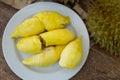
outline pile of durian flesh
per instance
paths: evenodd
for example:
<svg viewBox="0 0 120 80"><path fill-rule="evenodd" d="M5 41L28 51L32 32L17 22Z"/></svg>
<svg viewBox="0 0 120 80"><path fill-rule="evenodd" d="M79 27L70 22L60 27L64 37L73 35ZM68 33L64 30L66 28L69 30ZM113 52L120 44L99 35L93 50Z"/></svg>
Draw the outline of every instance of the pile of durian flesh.
<svg viewBox="0 0 120 80"><path fill-rule="evenodd" d="M27 19L17 26L13 33L12 32L11 38L15 39L17 38L21 38L16 44L18 50L25 53L32 54L32 56L30 56L22 61L23 64L29 66L36 66L43 67L50 66L59 61L59 65L62 67L73 70L74 69L80 64L82 57L82 51L83 53L82 44L82 38L81 34L77 39L74 40L74 33L67 29L64 29L65 26L69 24L70 20L69 16L65 16L55 11L42 11L36 14L32 17Z"/></svg>

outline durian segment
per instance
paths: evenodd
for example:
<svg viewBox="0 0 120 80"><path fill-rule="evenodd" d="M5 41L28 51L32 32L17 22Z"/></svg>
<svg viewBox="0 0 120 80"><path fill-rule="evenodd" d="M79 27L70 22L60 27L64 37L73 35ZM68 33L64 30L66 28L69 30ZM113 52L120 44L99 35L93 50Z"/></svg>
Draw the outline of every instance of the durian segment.
<svg viewBox="0 0 120 80"><path fill-rule="evenodd" d="M56 57L58 57L57 60L59 59L62 51L65 47L67 45L59 45L55 47L56 52L58 56Z"/></svg>
<svg viewBox="0 0 120 80"><path fill-rule="evenodd" d="M44 23L45 27L45 29L49 31L52 30L60 28L64 28L64 26L70 22L70 18L68 16L64 16L61 14L57 12L53 11L43 11L41 12L40 12L34 15L34 17L36 17L40 19L40 21L42 21Z"/></svg>
<svg viewBox="0 0 120 80"><path fill-rule="evenodd" d="M70 42L63 50L60 57L59 65L62 67L67 68L72 70L76 68L80 63L82 58L83 51L82 44L82 36L81 36L75 40Z"/></svg>
<svg viewBox="0 0 120 80"><path fill-rule="evenodd" d="M65 46L63 46L65 45L61 46L51 47L53 46L45 48L41 53L31 56L24 60L23 59L23 64L30 66L35 66L46 67L51 65L55 63L59 60L60 56L60 55L62 51Z"/></svg>
<svg viewBox="0 0 120 80"><path fill-rule="evenodd" d="M18 25L14 31L11 36L12 38L25 37L30 36L41 33L42 32L46 29L45 28L42 22L39 22L41 21L37 18L31 18L27 19L24 21L19 25Z"/></svg>
<svg viewBox="0 0 120 80"><path fill-rule="evenodd" d="M62 45L66 44L72 40L74 39L74 33L70 31L67 29L58 29L50 31L43 33L41 33L40 36L43 40L44 41L46 46L55 45Z"/></svg>
<svg viewBox="0 0 120 80"><path fill-rule="evenodd" d="M28 37L25 37L21 39L17 42L17 46L18 50L19 50L26 53L34 54L38 53L42 51L42 44L39 38L39 36L32 36Z"/></svg>

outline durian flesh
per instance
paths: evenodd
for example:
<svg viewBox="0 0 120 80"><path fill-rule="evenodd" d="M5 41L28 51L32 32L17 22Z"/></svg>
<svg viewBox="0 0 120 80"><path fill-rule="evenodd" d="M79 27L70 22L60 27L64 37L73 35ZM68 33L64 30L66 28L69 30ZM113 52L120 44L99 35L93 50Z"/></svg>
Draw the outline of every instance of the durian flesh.
<svg viewBox="0 0 120 80"><path fill-rule="evenodd" d="M60 61L59 62L60 66L65 68L73 70L74 69L78 66L78 63L79 65L82 58L83 51L82 46L82 36L79 37L75 40L70 42L63 50L61 54Z"/></svg>
<svg viewBox="0 0 120 80"><path fill-rule="evenodd" d="M28 53L34 54L38 53L42 51L42 44L39 38L39 36L29 36L31 37L27 37L20 39L17 43L17 49L23 52Z"/></svg>
<svg viewBox="0 0 120 80"><path fill-rule="evenodd" d="M46 46L55 45L62 45L66 44L72 40L74 39L74 33L70 31L67 29L58 29L50 31L40 34L40 36L43 40L44 41Z"/></svg>
<svg viewBox="0 0 120 80"><path fill-rule="evenodd" d="M64 16L57 12L53 11L44 11L40 12L34 15L34 17L40 18L39 19L42 23L43 21L44 26L45 24L45 29L49 31L52 30L60 28L64 28L64 26L70 22L70 20L68 16Z"/></svg>
<svg viewBox="0 0 120 80"><path fill-rule="evenodd" d="M19 25L18 25L14 31L11 36L12 38L25 37L35 35L40 33L44 31L45 29L45 28L42 22L39 22L41 21L37 18L31 18L27 19L24 21Z"/></svg>
<svg viewBox="0 0 120 80"><path fill-rule="evenodd" d="M49 66L55 63L59 60L60 56L61 53L65 46L66 45L62 45L62 46L51 47L53 46L45 48L41 53L31 56L24 60L23 59L23 64L30 66L37 66L44 67Z"/></svg>

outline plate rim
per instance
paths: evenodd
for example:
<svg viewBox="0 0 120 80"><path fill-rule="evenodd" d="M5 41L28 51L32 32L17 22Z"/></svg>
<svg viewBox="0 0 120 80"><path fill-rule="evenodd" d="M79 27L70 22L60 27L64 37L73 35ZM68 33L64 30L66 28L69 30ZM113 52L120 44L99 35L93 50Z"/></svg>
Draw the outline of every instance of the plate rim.
<svg viewBox="0 0 120 80"><path fill-rule="evenodd" d="M16 70L14 66L10 64L10 61L8 61L6 55L7 57L5 49L5 43L4 45L5 41L5 36L6 38L5 34L7 33L5 33L8 26L11 20L12 21L14 17L14 16L18 15L19 12L29 7L34 6L40 4L49 4L47 3L52 4L63 6L67 8L72 11L78 16L78 14L76 13L71 9L61 4L54 2L38 2L31 4L23 8L14 14L10 20L9 21L5 28L2 39L2 47L3 53L5 60L7 63L10 69L18 76L23 79L25 78L23 76L25 75L21 75L24 73L17 73L20 72L20 70ZM86 27L85 24L80 17L79 18L82 22L84 25L87 32L88 40L89 38L88 43L89 43L88 46L88 52L86 53L87 55L85 61L84 59L84 64L80 67L79 71L75 72L76 73L68 78L69 79L75 75L75 74L79 72L85 63L87 59L89 53L90 45L90 41L88 32ZM26 69L26 71L30 72L29 69L24 66L20 66L25 69ZM20 63L18 59L16 62L19 63ZM30 80L28 77L24 80L29 79ZM12 48L14 48L13 46ZM21 65L23 65L22 63ZM12 41L12 43L13 43L13 42ZM17 72L17 71L18 71L19 72ZM37 75L37 74L36 73L36 75ZM43 76L43 75L42 74L42 76Z"/></svg>

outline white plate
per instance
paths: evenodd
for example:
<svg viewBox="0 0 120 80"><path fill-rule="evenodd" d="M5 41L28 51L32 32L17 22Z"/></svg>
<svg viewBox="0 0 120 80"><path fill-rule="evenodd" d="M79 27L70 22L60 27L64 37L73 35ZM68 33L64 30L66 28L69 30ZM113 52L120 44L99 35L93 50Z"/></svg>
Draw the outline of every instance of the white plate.
<svg viewBox="0 0 120 80"><path fill-rule="evenodd" d="M69 79L77 73L83 66L87 58L89 50L89 38L87 30L85 25L81 19L74 11L69 8L68 8L63 5L57 3L49 2L39 2L30 5L24 8L19 11L12 17L8 23L4 32L2 46L5 59L7 63L14 73L24 80L67 80ZM56 11L66 16L69 16L71 20L70 24L66 27L72 31L78 36L81 34L83 35L83 57L80 65L74 70L68 70L60 67L57 63L49 67L42 68L34 67L29 67L25 66L21 63L23 59L30 55L26 54L23 54L25 53L19 52L16 48L16 42L17 40L9 38L17 25L21 23L21 22L29 17L33 16L34 14L38 12L43 11L43 10L47 10Z"/></svg>

